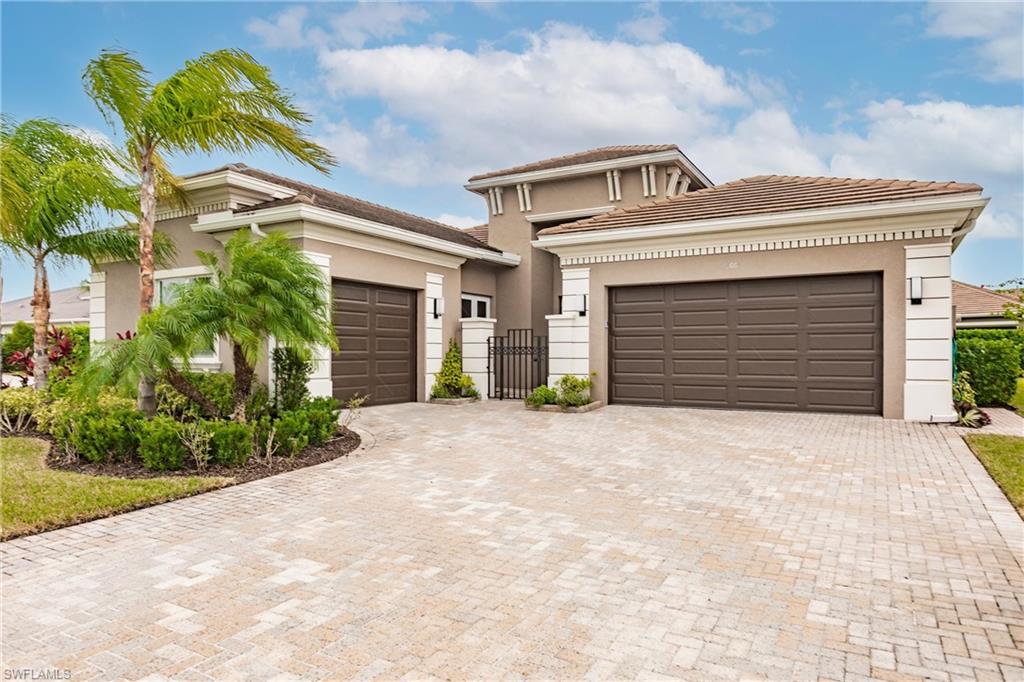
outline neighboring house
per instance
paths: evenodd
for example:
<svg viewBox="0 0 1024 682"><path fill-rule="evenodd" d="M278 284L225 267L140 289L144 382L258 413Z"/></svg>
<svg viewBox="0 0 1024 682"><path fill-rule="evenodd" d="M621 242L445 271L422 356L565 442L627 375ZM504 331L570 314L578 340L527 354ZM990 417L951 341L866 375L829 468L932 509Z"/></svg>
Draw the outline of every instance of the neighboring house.
<svg viewBox="0 0 1024 682"><path fill-rule="evenodd" d="M1019 300L1012 296L981 287L953 280L952 287L956 324L957 329L988 328L1016 328L1017 322L1004 316L1004 309L1007 304L1015 303Z"/></svg>
<svg viewBox="0 0 1024 682"><path fill-rule="evenodd" d="M310 387L316 395L369 393L375 403L426 400L448 338L462 339L465 369L480 386L543 383L542 376L488 373L488 337L508 335L512 348L530 347L534 335L548 336L549 380L595 372L593 397L619 404L850 412L926 421L953 420L950 379L952 318L950 258L987 203L977 184L760 176L715 186L675 145L609 147L473 176L465 186L486 201L489 224L465 231L236 164L184 179L192 207L160 209L158 228L178 242L179 263L158 273L158 293L173 291L172 283L206 274L193 251L217 248L234 230L281 231L292 237L332 282L332 309L341 353L320 355ZM134 326L137 310L137 266L113 263L93 273L92 336L100 339ZM199 361L201 366L230 370L230 355L221 347Z"/></svg>
<svg viewBox="0 0 1024 682"><path fill-rule="evenodd" d="M62 326L74 324L89 324L89 292L87 288L79 286L51 291L51 300L50 321L52 325ZM32 324L32 308L31 303L32 297L27 297L4 302L0 306L0 333L5 335L10 332L15 323L22 321Z"/></svg>

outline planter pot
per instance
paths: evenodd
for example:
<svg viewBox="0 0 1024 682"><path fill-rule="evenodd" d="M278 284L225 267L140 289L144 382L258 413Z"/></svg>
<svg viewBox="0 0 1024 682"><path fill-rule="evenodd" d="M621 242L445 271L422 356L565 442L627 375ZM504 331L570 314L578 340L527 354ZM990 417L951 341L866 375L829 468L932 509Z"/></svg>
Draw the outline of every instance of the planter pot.
<svg viewBox="0 0 1024 682"><path fill-rule="evenodd" d="M434 404L460 406L479 401L480 397L466 397L464 398L432 398L428 401Z"/></svg>
<svg viewBox="0 0 1024 682"><path fill-rule="evenodd" d="M535 406L527 404L526 406L527 410L546 412L573 413L580 413L591 412L604 406L603 401L594 401L589 404L577 407L562 407L558 405L549 405Z"/></svg>

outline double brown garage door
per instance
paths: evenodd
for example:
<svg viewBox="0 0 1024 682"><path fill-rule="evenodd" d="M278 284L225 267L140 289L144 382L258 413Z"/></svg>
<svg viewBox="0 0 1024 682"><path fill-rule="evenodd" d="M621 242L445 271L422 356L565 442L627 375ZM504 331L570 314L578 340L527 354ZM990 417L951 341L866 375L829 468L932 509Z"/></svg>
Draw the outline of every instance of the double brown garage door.
<svg viewBox="0 0 1024 682"><path fill-rule="evenodd" d="M334 280L333 285L333 322L340 351L332 356L333 396L344 401L357 394L370 396L368 405L416 401L416 291L341 280Z"/></svg>
<svg viewBox="0 0 1024 682"><path fill-rule="evenodd" d="M881 413L882 379L882 325L881 276L876 272L843 275L626 287L610 291L610 398L612 402L651 405L872 413Z"/></svg>

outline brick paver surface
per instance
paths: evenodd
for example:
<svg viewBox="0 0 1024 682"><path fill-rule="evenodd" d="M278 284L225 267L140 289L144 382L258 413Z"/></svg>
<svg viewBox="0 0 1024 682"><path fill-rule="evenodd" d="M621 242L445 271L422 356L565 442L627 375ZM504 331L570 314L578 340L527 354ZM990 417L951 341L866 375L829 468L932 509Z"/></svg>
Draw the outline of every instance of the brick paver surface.
<svg viewBox="0 0 1024 682"><path fill-rule="evenodd" d="M902 423L867 417L613 407L580 416L526 412L520 405L491 403L461 407L405 405L367 409L361 421L368 447L346 459L104 520L3 544L3 667L70 670L73 679L162 676L186 679L295 678L591 678L786 679L933 678L1024 679L1024 527L951 427ZM1020 431L1020 423L1001 415L1002 428Z"/></svg>

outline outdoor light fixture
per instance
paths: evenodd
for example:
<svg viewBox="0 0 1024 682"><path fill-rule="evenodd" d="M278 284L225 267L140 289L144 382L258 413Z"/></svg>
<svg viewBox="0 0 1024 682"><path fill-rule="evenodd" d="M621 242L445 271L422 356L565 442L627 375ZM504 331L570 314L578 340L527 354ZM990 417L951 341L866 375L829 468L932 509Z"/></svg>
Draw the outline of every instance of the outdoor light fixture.
<svg viewBox="0 0 1024 682"><path fill-rule="evenodd" d="M440 318L444 313L444 299L438 298L433 298L433 315L434 319Z"/></svg>
<svg viewBox="0 0 1024 682"><path fill-rule="evenodd" d="M923 295L923 286L922 277L919 276L909 277L909 286L910 292L909 296L911 304L918 305L922 303Z"/></svg>
<svg viewBox="0 0 1024 682"><path fill-rule="evenodd" d="M579 316L587 316L588 300L588 295L583 293L582 298L582 307L579 311Z"/></svg>

